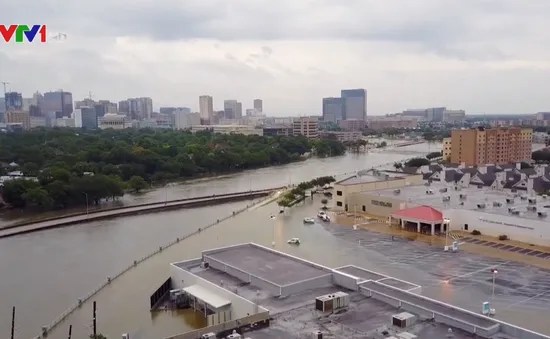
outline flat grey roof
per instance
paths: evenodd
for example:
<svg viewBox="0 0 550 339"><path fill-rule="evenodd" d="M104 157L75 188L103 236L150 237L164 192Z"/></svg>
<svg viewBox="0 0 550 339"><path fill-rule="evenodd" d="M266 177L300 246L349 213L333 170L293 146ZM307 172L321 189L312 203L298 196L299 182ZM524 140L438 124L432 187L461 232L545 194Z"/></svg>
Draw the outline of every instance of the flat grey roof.
<svg viewBox="0 0 550 339"><path fill-rule="evenodd" d="M291 258L271 252L255 246L250 245L242 247L223 249L221 251L206 255L206 256L231 266L248 273L272 282L281 286L329 274L331 273Z"/></svg>
<svg viewBox="0 0 550 339"><path fill-rule="evenodd" d="M474 210L487 213L496 214L525 219L544 221L550 223L550 218L539 218L537 212L528 211L526 206L536 206L538 211L546 211L550 216L550 198L545 199L541 196L531 196L537 200L536 204L529 204L528 199L521 199L521 196L527 197L526 192L519 191L513 194L510 190L494 190L489 187L478 188L475 186L463 187L459 190L455 190L454 185L448 186L434 181L431 186L417 185L400 188L400 193L396 194L393 189L388 189L359 193L370 196L381 196L404 201L420 205L426 205L443 209L455 209ZM521 212L519 216L510 214L508 209L512 207ZM514 202L511 204L506 203L506 198L511 198L515 195L519 195L514 198ZM479 204L485 204L485 208L480 209L476 206ZM450 196L450 201L442 201L445 196ZM502 206L493 206L493 202L499 202ZM426 194L426 190L431 190L434 194ZM440 189L446 188L448 192L440 192ZM465 195L466 199L460 199L460 194ZM463 205L459 205L462 201Z"/></svg>
<svg viewBox="0 0 550 339"><path fill-rule="evenodd" d="M372 280L376 281L382 279L387 278L386 276L362 269L362 268L351 265L347 266L344 266L335 270L366 280Z"/></svg>
<svg viewBox="0 0 550 339"><path fill-rule="evenodd" d="M472 314L459 310L444 306L434 301L427 300L414 294L401 291L397 289L385 286L372 281L368 281L361 284L361 288L385 294L386 295L397 298L404 301L408 301L413 304L434 312L440 313L443 315L448 315L465 322L487 329L497 325L497 323L489 319L479 316L475 316Z"/></svg>
<svg viewBox="0 0 550 339"><path fill-rule="evenodd" d="M388 278L386 279L382 279L377 282L388 285L397 288L407 291L411 289L419 287L420 286L416 285L403 281L392 278Z"/></svg>
<svg viewBox="0 0 550 339"><path fill-rule="evenodd" d="M216 309L226 306L231 304L231 301L223 298L216 294L199 285L194 285L187 287L183 288L183 291L192 296L202 301Z"/></svg>

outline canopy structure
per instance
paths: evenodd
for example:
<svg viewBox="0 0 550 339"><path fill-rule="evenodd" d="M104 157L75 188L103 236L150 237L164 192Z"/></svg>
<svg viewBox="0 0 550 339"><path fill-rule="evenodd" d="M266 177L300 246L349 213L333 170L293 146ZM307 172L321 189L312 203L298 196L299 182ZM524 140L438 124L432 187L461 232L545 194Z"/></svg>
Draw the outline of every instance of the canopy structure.
<svg viewBox="0 0 550 339"><path fill-rule="evenodd" d="M425 233L429 232L433 235L442 230L442 224L445 229L443 230L447 232L444 222L443 214L439 211L429 206L420 206L416 207L400 210L392 214L390 218L390 224L392 218L400 220L401 228L410 228L410 224L415 225L416 231Z"/></svg>
<svg viewBox="0 0 550 339"><path fill-rule="evenodd" d="M190 296L194 297L199 301L206 304L212 308L213 310L217 310L221 308L226 306L231 305L231 301L223 298L218 295L199 285L193 285L188 287L183 288L183 291Z"/></svg>

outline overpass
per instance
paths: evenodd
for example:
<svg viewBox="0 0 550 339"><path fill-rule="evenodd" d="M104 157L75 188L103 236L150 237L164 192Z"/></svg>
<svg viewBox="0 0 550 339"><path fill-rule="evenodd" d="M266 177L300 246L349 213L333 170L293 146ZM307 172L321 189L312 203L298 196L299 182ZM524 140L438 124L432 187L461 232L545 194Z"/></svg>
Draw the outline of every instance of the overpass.
<svg viewBox="0 0 550 339"><path fill-rule="evenodd" d="M82 223L138 214L149 213L178 209L196 207L257 198L269 195L271 193L283 187L259 190L204 196L174 200L163 202L148 203L138 205L114 208L105 210L91 211L88 213L81 213L68 216L63 216L50 218L40 221L34 221L13 225L0 229L0 238L3 238L36 231L67 226Z"/></svg>

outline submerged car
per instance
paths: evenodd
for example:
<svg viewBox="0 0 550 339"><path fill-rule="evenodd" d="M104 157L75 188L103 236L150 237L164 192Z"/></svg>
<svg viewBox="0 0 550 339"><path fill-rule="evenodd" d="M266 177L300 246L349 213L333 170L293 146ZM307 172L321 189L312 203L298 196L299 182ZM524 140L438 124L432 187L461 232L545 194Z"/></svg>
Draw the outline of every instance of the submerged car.
<svg viewBox="0 0 550 339"><path fill-rule="evenodd" d="M287 241L288 244L296 245L299 245L300 243L300 242L299 238L293 238Z"/></svg>
<svg viewBox="0 0 550 339"><path fill-rule="evenodd" d="M307 217L305 218L304 218L303 222L307 224L311 224L315 223L315 219Z"/></svg>
<svg viewBox="0 0 550 339"><path fill-rule="evenodd" d="M325 214L326 215L320 216L320 219L325 222L329 222L331 221L329 216Z"/></svg>

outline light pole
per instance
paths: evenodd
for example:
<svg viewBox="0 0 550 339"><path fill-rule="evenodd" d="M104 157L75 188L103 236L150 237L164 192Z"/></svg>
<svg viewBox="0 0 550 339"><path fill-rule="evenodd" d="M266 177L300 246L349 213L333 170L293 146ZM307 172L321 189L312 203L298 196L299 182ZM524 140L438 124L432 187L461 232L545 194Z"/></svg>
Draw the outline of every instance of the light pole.
<svg viewBox="0 0 550 339"><path fill-rule="evenodd" d="M275 248L275 223L274 220L272 224L273 232L273 236L272 247ZM275 220L276 218L273 214L272 216L271 214L270 219Z"/></svg>
<svg viewBox="0 0 550 339"><path fill-rule="evenodd" d="M81 192L85 195L86 199L86 215L88 219L89 211L89 205L88 194L85 192Z"/></svg>
<svg viewBox="0 0 550 339"><path fill-rule="evenodd" d="M495 268L494 267L491 271L493 275L492 282L492 300L494 300L495 290L495 279L498 272L499 271Z"/></svg>
<svg viewBox="0 0 550 339"><path fill-rule="evenodd" d="M165 201L164 205L168 204L167 203L167 190L168 184L165 184L164 189L165 187Z"/></svg>
<svg viewBox="0 0 550 339"><path fill-rule="evenodd" d="M450 219L446 218L444 218L443 221L445 228L445 246L448 246L448 238L450 222Z"/></svg>

